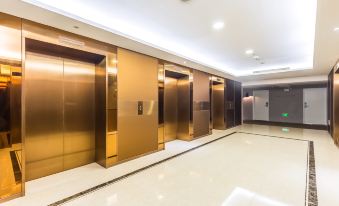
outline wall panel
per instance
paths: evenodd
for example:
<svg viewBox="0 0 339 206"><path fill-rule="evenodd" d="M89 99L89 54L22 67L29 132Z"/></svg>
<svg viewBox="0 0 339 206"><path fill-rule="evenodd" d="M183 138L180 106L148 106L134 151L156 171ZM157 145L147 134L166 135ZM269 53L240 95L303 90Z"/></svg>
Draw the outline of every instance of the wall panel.
<svg viewBox="0 0 339 206"><path fill-rule="evenodd" d="M242 90L241 83L236 81L235 82L235 117L234 115L235 121L235 126L241 125L242 121Z"/></svg>
<svg viewBox="0 0 339 206"><path fill-rule="evenodd" d="M226 79L225 80L225 96L226 100L225 107L226 107L225 112L225 116L226 128L230 128L235 126L234 117L235 113L234 108L234 101L235 89L234 80Z"/></svg>
<svg viewBox="0 0 339 206"><path fill-rule="evenodd" d="M288 90L289 91L282 89L273 89L269 90L269 121L278 122L301 123L303 123L303 89L301 88L295 88ZM284 116L283 113L287 113L288 115L289 116Z"/></svg>
<svg viewBox="0 0 339 206"><path fill-rule="evenodd" d="M213 129L219 129L221 130L226 129L225 126L225 98L224 94L225 94L224 90L225 88L224 83L215 84L217 83L216 81L213 85L212 96L213 96L212 103L212 107L213 125Z"/></svg>
<svg viewBox="0 0 339 206"><path fill-rule="evenodd" d="M210 134L211 130L210 119L210 75L206 73L197 70L193 70L193 130L194 138Z"/></svg>
<svg viewBox="0 0 339 206"><path fill-rule="evenodd" d="M127 50L119 48L117 53L118 67L118 160L125 160L154 151L158 150L158 60L154 58Z"/></svg>

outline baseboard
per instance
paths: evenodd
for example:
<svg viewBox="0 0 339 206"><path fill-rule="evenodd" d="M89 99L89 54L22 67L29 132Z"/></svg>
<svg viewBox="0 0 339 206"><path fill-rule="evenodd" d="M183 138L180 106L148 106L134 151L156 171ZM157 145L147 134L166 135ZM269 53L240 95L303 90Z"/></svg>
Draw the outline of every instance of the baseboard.
<svg viewBox="0 0 339 206"><path fill-rule="evenodd" d="M328 128L328 126L326 125L318 125L304 124L296 123L278 122L267 121L255 120L244 120L243 123L250 124L268 125L275 126L289 127L298 128L312 129L321 130L327 130Z"/></svg>

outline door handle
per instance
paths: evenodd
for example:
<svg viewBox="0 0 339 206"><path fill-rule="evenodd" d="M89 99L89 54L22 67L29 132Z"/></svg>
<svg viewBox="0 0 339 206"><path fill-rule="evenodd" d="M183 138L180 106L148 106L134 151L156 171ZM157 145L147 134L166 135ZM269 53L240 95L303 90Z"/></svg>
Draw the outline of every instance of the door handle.
<svg viewBox="0 0 339 206"><path fill-rule="evenodd" d="M265 107L269 107L269 102L266 102L265 105Z"/></svg>

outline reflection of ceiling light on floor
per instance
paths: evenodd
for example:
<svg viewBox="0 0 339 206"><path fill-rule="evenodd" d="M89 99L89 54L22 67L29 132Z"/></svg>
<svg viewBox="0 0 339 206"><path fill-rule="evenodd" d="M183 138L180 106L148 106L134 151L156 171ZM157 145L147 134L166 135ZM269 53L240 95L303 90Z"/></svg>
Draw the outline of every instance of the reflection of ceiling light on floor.
<svg viewBox="0 0 339 206"><path fill-rule="evenodd" d="M243 205L248 205L249 202L253 202L258 203L255 205L268 206L273 206L271 205L280 206L287 206L287 204L278 201L262 195L256 193L239 187L236 187L228 197L222 204L222 206L226 206Z"/></svg>
<svg viewBox="0 0 339 206"><path fill-rule="evenodd" d="M163 195L159 195L157 196L158 200L161 200L165 197Z"/></svg>

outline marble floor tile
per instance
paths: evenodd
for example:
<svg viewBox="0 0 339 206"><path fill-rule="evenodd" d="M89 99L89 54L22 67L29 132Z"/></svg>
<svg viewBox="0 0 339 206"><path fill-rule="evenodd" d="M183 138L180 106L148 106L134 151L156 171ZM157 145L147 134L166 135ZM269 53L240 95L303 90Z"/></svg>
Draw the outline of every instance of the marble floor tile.
<svg viewBox="0 0 339 206"><path fill-rule="evenodd" d="M66 202L65 205L210 205L235 206L244 205L248 206L261 205L305 205L305 193L307 198L309 159L309 142L314 142L315 165L318 205L329 206L339 205L339 198L336 192L339 181L339 150L333 143L327 131L245 124L239 127L224 131L213 131L213 134L190 142L185 142L177 140L166 144L166 149L107 169L101 167L95 163L32 181L26 183L26 196L7 202L2 205L46 205L50 204L114 179L146 166L189 150L191 151L149 168L143 170L124 179ZM236 131L236 133L208 144L207 143Z"/></svg>

